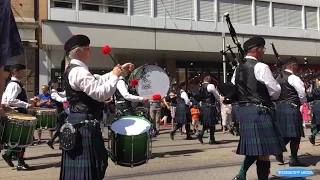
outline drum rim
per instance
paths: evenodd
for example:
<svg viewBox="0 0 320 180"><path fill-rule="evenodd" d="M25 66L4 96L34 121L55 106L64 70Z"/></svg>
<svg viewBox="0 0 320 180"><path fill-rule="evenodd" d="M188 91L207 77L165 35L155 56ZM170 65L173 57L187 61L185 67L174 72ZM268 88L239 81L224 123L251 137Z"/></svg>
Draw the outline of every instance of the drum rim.
<svg viewBox="0 0 320 180"><path fill-rule="evenodd" d="M37 118L36 118L33 120L25 120L19 119L7 118L7 120L10 120L6 122L14 122L18 124L27 125L36 125Z"/></svg>

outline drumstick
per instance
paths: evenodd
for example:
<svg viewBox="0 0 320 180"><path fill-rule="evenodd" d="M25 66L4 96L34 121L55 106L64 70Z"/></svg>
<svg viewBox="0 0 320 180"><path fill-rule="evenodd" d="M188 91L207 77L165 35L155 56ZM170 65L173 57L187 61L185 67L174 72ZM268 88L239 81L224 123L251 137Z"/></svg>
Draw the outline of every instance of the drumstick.
<svg viewBox="0 0 320 180"><path fill-rule="evenodd" d="M113 61L116 66L118 63L116 63L115 59L111 56L110 51L111 53L111 47L107 45L102 48L102 53L104 54L108 54L109 56Z"/></svg>

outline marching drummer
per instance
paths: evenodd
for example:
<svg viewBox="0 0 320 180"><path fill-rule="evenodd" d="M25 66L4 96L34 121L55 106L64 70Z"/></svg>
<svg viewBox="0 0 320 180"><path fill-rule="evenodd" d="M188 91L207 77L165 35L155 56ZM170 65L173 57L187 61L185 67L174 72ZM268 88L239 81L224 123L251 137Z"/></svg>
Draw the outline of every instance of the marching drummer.
<svg viewBox="0 0 320 180"><path fill-rule="evenodd" d="M64 112L63 103L66 102L67 102L66 93L65 91L61 92L58 92L59 85L57 80L55 79L54 79L49 82L49 86L51 90L51 99L53 103L53 104L56 108L57 112L57 118L56 131L52 138L47 142L47 144L50 148L54 149L53 144L55 139L59 136L61 127L64 123L64 121L66 117L66 113Z"/></svg>
<svg viewBox="0 0 320 180"><path fill-rule="evenodd" d="M27 109L33 107L33 105L28 103L27 104L28 100L27 96L26 91L23 87L23 85L20 80L24 78L25 72L26 66L25 66L21 64L16 64L11 66L11 79L7 86L5 90L5 95L6 103L8 103L8 105L12 107L16 107L16 110L20 113L28 114ZM9 166L14 167L14 165L12 162L12 156L16 156L18 160L18 164L17 169L18 171L23 170L28 170L32 169L29 165L25 163L24 158L25 147L21 149L17 148L11 148L9 147L6 152L6 153L2 155L3 159L6 161Z"/></svg>
<svg viewBox="0 0 320 180"><path fill-rule="evenodd" d="M132 94L134 93L130 91L129 85L126 79L124 78L126 77L133 71L134 67L132 64L132 67L129 68L129 71L123 71L121 75L117 84L117 89L114 95L115 95L115 99L116 107L117 111L120 111L121 114L126 115L132 115L133 113L131 107L132 109L132 102L141 102L145 103L149 101L149 99L135 95Z"/></svg>
<svg viewBox="0 0 320 180"><path fill-rule="evenodd" d="M64 48L66 52L66 59L71 58L70 63L66 69L64 76L65 80L64 84L66 92L66 96L69 103L70 113L68 117L68 124L74 126L76 133L68 133L72 128L69 126L62 127L60 131L60 143L62 148L64 149L62 153L62 161L60 175L60 180L103 180L108 164L108 153L104 145L102 134L100 130L100 125L99 121L102 120L103 102L111 97L116 90L116 85L123 70L128 70L132 64L128 63L121 66L117 65L112 72L103 75L97 78L97 75L93 76L88 70L87 64L90 60L91 51L89 46L90 40L86 35L75 35L66 42ZM67 131L63 131L65 127Z"/></svg>

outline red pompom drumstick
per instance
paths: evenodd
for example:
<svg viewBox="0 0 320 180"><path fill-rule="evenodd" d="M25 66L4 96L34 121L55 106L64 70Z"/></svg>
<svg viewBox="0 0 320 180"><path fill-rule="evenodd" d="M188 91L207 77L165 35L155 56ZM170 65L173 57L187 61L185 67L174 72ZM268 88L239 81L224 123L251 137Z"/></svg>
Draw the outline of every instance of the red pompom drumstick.
<svg viewBox="0 0 320 180"><path fill-rule="evenodd" d="M161 95L159 94L155 94L151 97L153 98L151 99L156 101L157 100L161 100Z"/></svg>
<svg viewBox="0 0 320 180"><path fill-rule="evenodd" d="M137 79L133 79L130 81L130 85L133 86L137 86L138 84L138 80Z"/></svg>
<svg viewBox="0 0 320 180"><path fill-rule="evenodd" d="M102 53L106 55L107 54L108 54L115 64L116 65L117 65L116 61L114 59L111 55L110 53L111 51L111 47L107 45L103 47L102 48Z"/></svg>

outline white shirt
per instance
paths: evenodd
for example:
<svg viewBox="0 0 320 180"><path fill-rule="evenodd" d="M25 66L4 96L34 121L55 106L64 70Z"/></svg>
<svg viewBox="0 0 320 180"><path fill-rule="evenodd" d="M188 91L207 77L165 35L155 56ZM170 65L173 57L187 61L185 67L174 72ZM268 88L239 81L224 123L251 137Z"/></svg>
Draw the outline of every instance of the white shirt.
<svg viewBox="0 0 320 180"><path fill-rule="evenodd" d="M207 86L207 90L208 92L213 94L217 101L220 102L220 99L221 97L217 90L213 84L208 84ZM209 82L205 82L203 83L207 83Z"/></svg>
<svg viewBox="0 0 320 180"><path fill-rule="evenodd" d="M56 91L58 90L52 89L51 92L51 99L52 99L61 103L67 102L66 92L65 91L61 92Z"/></svg>
<svg viewBox="0 0 320 180"><path fill-rule="evenodd" d="M303 82L298 76L294 75L292 71L290 70L286 69L284 70L290 73L292 73L288 78L288 82L290 85L294 87L298 94L298 96L300 100L301 104L305 103L307 100L306 96L305 87Z"/></svg>
<svg viewBox="0 0 320 180"><path fill-rule="evenodd" d="M123 77L121 77L119 78L124 80L119 80L117 84L117 88L122 96L127 100L131 102L142 102L143 98L143 97L133 95L128 92L128 88L129 88L127 84L125 82ZM118 103L122 103L125 101L115 101Z"/></svg>
<svg viewBox="0 0 320 180"><path fill-rule="evenodd" d="M277 81L274 78L270 69L268 65L260 62L258 62L254 67L254 73L255 77L257 80L258 81L264 84L266 84L265 85L272 100L278 99L280 95L281 91L281 87ZM235 83L236 68L233 74L231 81L234 85ZM255 57L250 56L246 56L245 58L257 60Z"/></svg>
<svg viewBox="0 0 320 180"><path fill-rule="evenodd" d="M70 63L70 64L74 64L79 65L78 67L74 67L70 72L68 76L70 87L76 91L81 91L85 93L93 99L100 102L103 102L108 99L113 95L116 90L116 85L118 81L118 77L112 74L112 72L107 73L101 76L97 75L93 76L88 70L88 69L87 65L80 61L81 60L72 59Z"/></svg>
<svg viewBox="0 0 320 180"><path fill-rule="evenodd" d="M184 99L186 105L191 106L192 104L188 96L188 95L185 91L181 89L180 92L180 96L183 100Z"/></svg>
<svg viewBox="0 0 320 180"><path fill-rule="evenodd" d="M4 93L4 98L3 96L2 100L4 104L8 104L10 106L21 108L26 108L27 110L28 103L17 99L17 97L21 92L22 90L18 84L19 83L14 82L10 82L7 86ZM13 77L11 77L11 81L12 80L20 82L17 78Z"/></svg>

